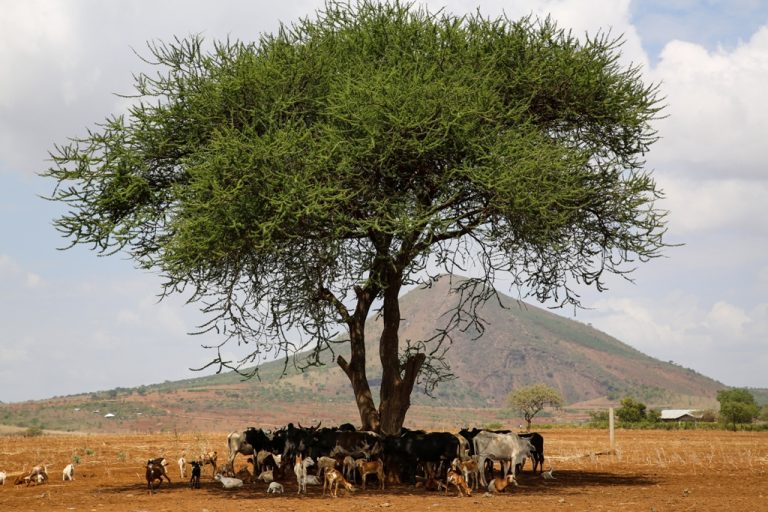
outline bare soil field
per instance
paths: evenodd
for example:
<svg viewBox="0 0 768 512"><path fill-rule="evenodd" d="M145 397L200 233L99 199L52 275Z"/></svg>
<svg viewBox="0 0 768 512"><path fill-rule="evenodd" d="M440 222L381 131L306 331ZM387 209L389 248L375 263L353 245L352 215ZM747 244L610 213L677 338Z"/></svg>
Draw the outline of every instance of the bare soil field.
<svg viewBox="0 0 768 512"><path fill-rule="evenodd" d="M189 489L187 480L180 480L176 461L183 453L189 461L203 450L218 450L220 460L226 459L226 433L49 435L31 438L0 434L0 470L9 473L4 486L0 486L0 510L13 511L161 512L170 511L224 512L229 511L382 511L495 511L503 510L572 511L768 511L768 433L705 431L617 431L617 454L607 454L608 436L604 431L580 429L542 430L545 441L546 468L553 467L554 481L531 474L529 465L519 478L520 486L491 497L479 489L470 497L457 497L453 488L450 495L402 485L381 490L361 490L338 498L322 497L322 487L309 486L307 496L297 497L295 479L284 479L286 495L266 494L266 483L247 484L238 490L227 490L211 478L211 466L205 468L200 490ZM172 483L163 483L154 494L149 495L143 473L146 459L165 455ZM49 482L38 485L14 485L14 476L40 463L48 464ZM61 469L75 458L79 458L74 481L62 481ZM245 466L245 457L237 456L236 467Z"/></svg>

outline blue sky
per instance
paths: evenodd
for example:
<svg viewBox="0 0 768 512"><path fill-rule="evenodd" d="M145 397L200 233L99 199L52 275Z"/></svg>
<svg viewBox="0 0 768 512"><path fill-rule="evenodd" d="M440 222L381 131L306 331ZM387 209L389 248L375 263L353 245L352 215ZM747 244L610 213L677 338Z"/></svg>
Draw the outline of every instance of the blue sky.
<svg viewBox="0 0 768 512"><path fill-rule="evenodd" d="M148 0L105 2L94 0L0 0L0 195L0 401L9 402L194 377L189 368L203 365L212 355L199 345L216 343L217 339L187 336L202 319L194 306L185 306L181 297L157 303L160 280L119 255L102 259L84 247L59 251L66 243L50 225L63 206L41 200L53 186L35 174L46 168L47 151L114 113L125 111L126 101L113 94L131 92L132 74L143 69L132 49L143 50L146 40L201 33L210 38L252 39L321 6L318 0L272 3L227 0L218 2ZM669 117L657 124L661 139L649 154L648 163L667 198L661 204L670 210L669 242L685 243L636 271L633 285L616 279L605 294L582 289L586 309L574 315L654 357L674 361L733 386L768 387L768 220L763 208L768 202L768 176L763 139L768 132L768 103L763 95L768 78L768 1L509 0L505 1L427 1L428 6L462 14L479 7L485 15L550 15L577 34L608 30L625 36L623 62L641 65L647 81L660 83Z"/></svg>

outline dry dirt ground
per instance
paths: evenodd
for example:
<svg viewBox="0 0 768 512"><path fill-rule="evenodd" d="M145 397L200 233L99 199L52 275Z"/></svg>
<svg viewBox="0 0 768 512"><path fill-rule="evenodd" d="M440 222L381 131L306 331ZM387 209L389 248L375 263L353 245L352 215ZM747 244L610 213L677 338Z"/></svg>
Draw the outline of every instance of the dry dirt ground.
<svg viewBox="0 0 768 512"><path fill-rule="evenodd" d="M310 486L307 496L296 497L296 480L284 480L286 495L266 495L266 484L260 482L237 490L225 490L212 478L210 465L205 468L201 489L193 491L180 477L175 461L184 453L188 460L204 449L217 449L220 459L226 458L226 433L207 433L136 435L50 435L34 438L0 435L0 470L9 473L9 478L0 489L0 511L160 512L164 511L207 512L232 511L384 511L497 511L501 510L572 511L768 511L768 433L742 433L699 431L616 431L617 455L602 455L608 448L608 432L582 429L544 430L546 467L552 467L555 480L546 480L526 470L519 478L520 486L492 498L477 490L471 497L457 497L452 489L451 496L403 485L380 490L360 490L336 499L321 496L322 488ZM165 483L150 496L143 476L145 460L162 455L168 458L171 484ZM14 485L13 476L39 463L48 463L50 482L34 486ZM74 481L62 481L61 469L75 457L79 458ZM243 466L246 460L239 455L235 466Z"/></svg>

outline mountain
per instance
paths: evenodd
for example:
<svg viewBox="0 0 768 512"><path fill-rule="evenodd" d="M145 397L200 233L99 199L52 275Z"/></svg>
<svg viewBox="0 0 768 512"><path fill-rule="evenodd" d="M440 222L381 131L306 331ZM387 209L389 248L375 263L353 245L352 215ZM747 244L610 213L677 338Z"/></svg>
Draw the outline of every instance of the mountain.
<svg viewBox="0 0 768 512"><path fill-rule="evenodd" d="M715 408L715 393L725 385L676 364L659 361L590 326L500 294L498 300L488 301L478 310L486 325L480 338L476 329L465 324L455 331L445 359L456 378L441 384L431 398L418 388L414 393L409 418L423 424L447 422L462 424L502 421L509 417L503 410L507 393L518 387L540 382L560 390L566 401L565 416L603 407L630 395L653 407L682 407ZM66 430L95 429L118 430L189 429L223 428L222 417L235 429L247 424L281 425L296 420L308 423L324 417L326 422L359 422L349 382L329 354L326 365L300 372L290 363L283 378L278 378L285 368L282 360L260 366L261 379L244 380L236 374L230 373L147 386L0 406L0 422L25 426L44 426ZM401 297L401 341L427 339L446 324L448 312L458 304L458 295L450 290L463 278L444 276L428 288L416 288ZM377 339L381 331L381 320L373 316L366 325L369 365L368 376L376 398L381 371L378 361ZM102 418L105 412L117 413L116 420Z"/></svg>
<svg viewBox="0 0 768 512"><path fill-rule="evenodd" d="M499 294L500 301L490 300L478 310L486 325L485 332L478 338L476 329L457 330L446 359L458 379L439 388L435 398L457 405L477 404L478 399L491 406L503 406L507 394L514 388L540 382L559 390L569 404L594 400L602 397L615 398L631 395L653 406L687 406L693 403L713 403L717 391L725 386L690 369L650 357L589 325L557 315L541 308ZM458 296L451 292L451 279L446 276L437 281L431 288L415 289L401 298L402 321L400 340L429 338L436 330L444 327L447 319L443 313L456 307ZM381 322L373 318L366 326L367 339L376 340L381 331Z"/></svg>

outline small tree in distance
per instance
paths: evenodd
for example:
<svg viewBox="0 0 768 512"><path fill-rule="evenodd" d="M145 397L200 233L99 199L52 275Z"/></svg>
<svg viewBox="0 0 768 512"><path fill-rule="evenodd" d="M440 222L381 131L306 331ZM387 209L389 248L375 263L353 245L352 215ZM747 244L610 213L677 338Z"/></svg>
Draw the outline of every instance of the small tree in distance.
<svg viewBox="0 0 768 512"><path fill-rule="evenodd" d="M517 389L510 393L508 397L508 404L511 409L522 414L527 424L526 429L530 431L532 419L547 406L559 408L563 406L564 400L558 391L544 384L539 383Z"/></svg>
<svg viewBox="0 0 768 512"><path fill-rule="evenodd" d="M626 397L621 400L621 406L616 411L617 418L623 423L640 423L646 419L646 405L630 397Z"/></svg>
<svg viewBox="0 0 768 512"><path fill-rule="evenodd" d="M737 423L751 423L753 419L759 415L760 410L752 394L746 389L735 388L717 391L717 399L720 404L720 419L726 425L731 424L735 432Z"/></svg>

